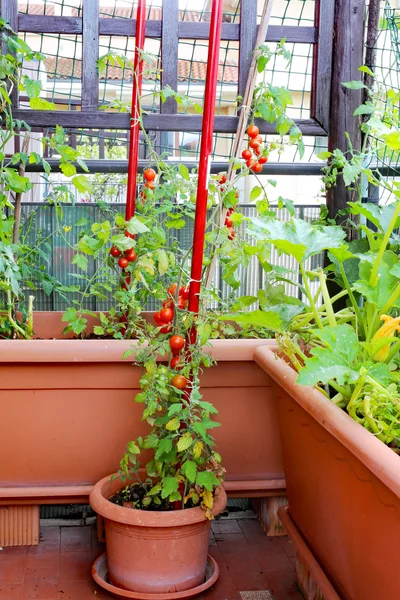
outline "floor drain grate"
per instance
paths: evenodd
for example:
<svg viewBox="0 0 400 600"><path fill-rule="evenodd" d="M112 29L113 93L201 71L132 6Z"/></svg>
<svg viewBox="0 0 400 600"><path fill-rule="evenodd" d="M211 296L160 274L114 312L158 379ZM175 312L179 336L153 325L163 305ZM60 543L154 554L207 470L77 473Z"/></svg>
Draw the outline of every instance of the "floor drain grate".
<svg viewBox="0 0 400 600"><path fill-rule="evenodd" d="M242 600L273 600L273 598L271 594L268 590L263 590L265 591L246 591L240 592L240 597L241 595Z"/></svg>

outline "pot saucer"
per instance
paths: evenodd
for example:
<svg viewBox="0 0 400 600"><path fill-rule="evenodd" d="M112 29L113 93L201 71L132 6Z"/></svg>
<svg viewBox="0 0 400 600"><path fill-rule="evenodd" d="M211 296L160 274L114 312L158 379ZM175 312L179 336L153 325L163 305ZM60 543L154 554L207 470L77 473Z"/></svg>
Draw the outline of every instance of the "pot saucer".
<svg viewBox="0 0 400 600"><path fill-rule="evenodd" d="M151 593L131 591L116 587L108 582L108 578L107 555L104 553L97 558L92 567L92 576L96 583L109 592L120 598L129 598L139 600L175 600L193 597L201 593L213 585L219 577L219 568L214 558L208 555L207 559L206 574L206 578L205 582L193 588L187 590L176 592Z"/></svg>

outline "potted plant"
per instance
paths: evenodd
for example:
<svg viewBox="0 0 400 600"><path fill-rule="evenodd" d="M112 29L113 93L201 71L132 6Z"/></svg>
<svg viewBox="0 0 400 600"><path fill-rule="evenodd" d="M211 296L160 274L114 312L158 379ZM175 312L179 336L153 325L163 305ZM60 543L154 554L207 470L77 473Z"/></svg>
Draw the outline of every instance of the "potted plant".
<svg viewBox="0 0 400 600"><path fill-rule="evenodd" d="M279 352L258 348L255 352L255 359L275 381L275 391L280 420L289 509L280 513L297 543L299 552L320 586L324 596L352 600L392 597L396 595L400 580L393 568L392 557L396 554L399 531L400 497L399 458L400 437L399 418L399 342L398 338L400 283L398 235L400 209L399 194L396 183L386 180L365 165L367 140L361 153L353 151L346 155L336 150L328 156L332 161L326 172L327 185L333 185L337 176L342 175L354 192L345 229L321 223L311 224L301 220L280 223L270 217L253 220L254 234L265 238L280 252L286 253L299 263L301 278L299 285L304 305L297 305L294 315L291 307L277 303L275 308L231 317L241 323L258 322L275 329ZM384 150L394 150L399 134L392 93L378 90L358 112L369 115L363 126L365 137L371 140L370 151L379 157ZM389 202L382 206L361 203L363 177L386 192ZM314 256L325 250L330 260L326 269L315 268ZM346 304L338 307L338 302L344 299Z"/></svg>

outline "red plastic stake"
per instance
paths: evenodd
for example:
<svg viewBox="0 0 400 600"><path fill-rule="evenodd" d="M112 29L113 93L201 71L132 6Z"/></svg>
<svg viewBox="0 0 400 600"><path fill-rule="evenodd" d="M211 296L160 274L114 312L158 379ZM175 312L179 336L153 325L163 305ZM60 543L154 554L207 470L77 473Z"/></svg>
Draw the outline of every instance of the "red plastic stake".
<svg viewBox="0 0 400 600"><path fill-rule="evenodd" d="M138 168L138 147L139 141L140 125L138 120L140 115L139 102L142 89L142 79L143 65L142 52L144 48L145 36L146 14L146 0L139 0L136 19L136 29L133 82L132 93L132 100L129 149L128 166L127 199L126 197L126 221L134 216L135 210L136 188L136 183Z"/></svg>
<svg viewBox="0 0 400 600"><path fill-rule="evenodd" d="M216 93L223 8L223 0L213 0L212 7L210 29L204 109L199 163L195 221L194 226L193 251L191 270L188 310L197 314L199 307L199 301L203 263L204 245L207 212L208 184L212 151L215 106L216 102ZM196 331L193 327L190 333L190 342L194 343L196 339Z"/></svg>

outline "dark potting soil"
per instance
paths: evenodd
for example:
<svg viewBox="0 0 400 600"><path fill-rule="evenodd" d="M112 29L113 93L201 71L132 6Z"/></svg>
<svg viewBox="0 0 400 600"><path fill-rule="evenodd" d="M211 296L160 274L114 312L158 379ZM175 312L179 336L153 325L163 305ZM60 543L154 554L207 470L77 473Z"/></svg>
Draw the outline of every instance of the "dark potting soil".
<svg viewBox="0 0 400 600"><path fill-rule="evenodd" d="M123 489L113 496L109 498L109 501L120 506L124 506L129 508L133 508L150 511L173 511L175 506L166 499L161 501L161 504L157 505L153 503L146 507L142 506L142 501L152 486L152 484L133 484ZM186 504L184 508L193 508L194 506L190 499Z"/></svg>

